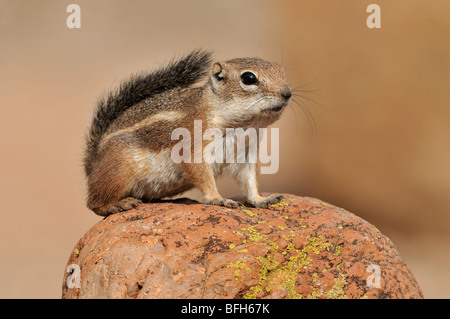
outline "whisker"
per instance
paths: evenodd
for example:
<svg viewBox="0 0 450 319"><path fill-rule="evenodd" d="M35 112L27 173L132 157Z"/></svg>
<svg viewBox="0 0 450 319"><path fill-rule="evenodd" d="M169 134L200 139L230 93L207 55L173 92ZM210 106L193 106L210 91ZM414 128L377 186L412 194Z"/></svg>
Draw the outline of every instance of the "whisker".
<svg viewBox="0 0 450 319"><path fill-rule="evenodd" d="M318 102L313 99L303 95L295 93L293 93L293 96L300 99L304 99L316 104L317 105L321 106L322 107L326 108L327 107L322 104Z"/></svg>
<svg viewBox="0 0 450 319"><path fill-rule="evenodd" d="M302 85L297 87L299 89L305 87L314 83L318 80L319 77L321 72L319 70L319 72L313 80Z"/></svg>
<svg viewBox="0 0 450 319"><path fill-rule="evenodd" d="M313 102L318 105L324 107L324 106L315 100L310 97L309 97L305 94L315 94L313 95L317 98L321 98L325 100L327 99L322 95L322 94L314 92L300 91L294 91L293 89L292 94L294 96L296 96L300 98L303 98L312 102Z"/></svg>
<svg viewBox="0 0 450 319"><path fill-rule="evenodd" d="M301 87L295 87L291 89L293 90L291 91L305 92L309 93L313 93L321 90L319 89L321 88L309 90L305 90L303 89L302 91Z"/></svg>
<svg viewBox="0 0 450 319"><path fill-rule="evenodd" d="M299 124L297 115L293 108L289 108L293 113L296 120L296 130L297 132L299 128ZM290 134L292 135L291 140L290 142L292 143L295 137L295 134Z"/></svg>
<svg viewBox="0 0 450 319"><path fill-rule="evenodd" d="M302 100L297 97L294 97L292 100L302 111L305 115L311 125L311 130L313 134L314 134L317 128L317 125L315 120L312 114L307 106Z"/></svg>

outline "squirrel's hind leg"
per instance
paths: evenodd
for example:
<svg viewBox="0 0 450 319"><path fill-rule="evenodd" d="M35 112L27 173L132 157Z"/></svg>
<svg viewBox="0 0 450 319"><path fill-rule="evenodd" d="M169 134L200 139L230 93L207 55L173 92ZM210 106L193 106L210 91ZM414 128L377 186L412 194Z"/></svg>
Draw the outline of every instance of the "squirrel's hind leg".
<svg viewBox="0 0 450 319"><path fill-rule="evenodd" d="M142 204L142 201L138 199L132 197L128 197L117 201L117 202L105 205L98 208L94 208L93 211L98 215L103 216L107 216L116 213L129 210L134 208Z"/></svg>

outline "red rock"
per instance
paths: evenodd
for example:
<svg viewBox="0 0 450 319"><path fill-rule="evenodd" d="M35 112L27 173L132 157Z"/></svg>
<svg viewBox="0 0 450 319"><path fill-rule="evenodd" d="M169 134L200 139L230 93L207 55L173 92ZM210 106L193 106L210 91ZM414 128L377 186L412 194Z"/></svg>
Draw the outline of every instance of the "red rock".
<svg viewBox="0 0 450 319"><path fill-rule="evenodd" d="M421 289L391 241L368 222L342 209L313 198L286 195L286 200L267 209L257 209L253 208L235 209L185 202L169 202L145 204L133 210L109 216L92 227L77 244L68 260L68 266L79 267L80 272L64 272L62 298L423 298ZM379 287L368 287L367 279L372 275L367 268L372 264L380 270ZM80 285L72 286L78 277Z"/></svg>

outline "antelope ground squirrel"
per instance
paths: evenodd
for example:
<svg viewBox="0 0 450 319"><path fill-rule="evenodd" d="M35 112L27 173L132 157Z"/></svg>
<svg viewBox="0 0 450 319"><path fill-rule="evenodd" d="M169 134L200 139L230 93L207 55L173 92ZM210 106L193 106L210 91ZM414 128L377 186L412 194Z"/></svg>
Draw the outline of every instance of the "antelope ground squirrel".
<svg viewBox="0 0 450 319"><path fill-rule="evenodd" d="M215 177L228 173L239 183L250 205L254 207L266 207L281 200L281 195L273 194L267 197L259 196L257 182L257 163L195 162L175 163L171 157L171 150L177 142L171 138L173 130L181 127L193 132L195 120L201 120L203 132L209 128L219 129L226 136L226 128L257 128L266 127L279 119L292 94L281 66L258 58L239 58L212 64L210 51L196 50L183 58L151 72L134 76L122 83L120 87L99 100L87 138L84 166L88 181L88 207L99 215L104 216L133 208L142 203L177 195L196 186L204 194L205 203L230 207L241 206L239 202L223 198L216 188ZM201 141L201 149L205 148L208 143ZM245 148L247 154L249 145L247 140ZM205 85L199 83L207 77Z"/></svg>

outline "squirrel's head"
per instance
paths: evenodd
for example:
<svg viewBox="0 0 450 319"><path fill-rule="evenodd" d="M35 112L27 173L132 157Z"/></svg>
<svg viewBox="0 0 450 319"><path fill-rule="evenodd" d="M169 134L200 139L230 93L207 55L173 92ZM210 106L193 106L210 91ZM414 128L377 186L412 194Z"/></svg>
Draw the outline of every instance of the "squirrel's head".
<svg viewBox="0 0 450 319"><path fill-rule="evenodd" d="M239 126L239 124L251 123L270 124L278 119L291 98L292 92L287 83L283 68L278 64L266 61L259 58L238 58L222 62L216 62L212 67L209 82L211 86L212 92L220 103L214 103L214 108L215 118L221 120L224 124L232 126Z"/></svg>

